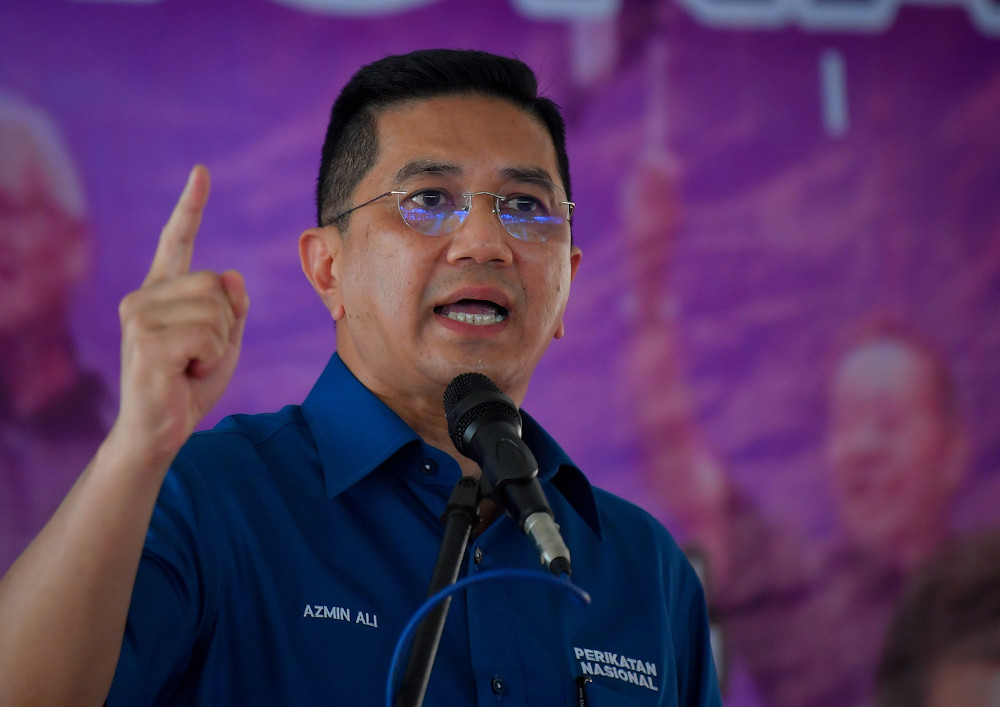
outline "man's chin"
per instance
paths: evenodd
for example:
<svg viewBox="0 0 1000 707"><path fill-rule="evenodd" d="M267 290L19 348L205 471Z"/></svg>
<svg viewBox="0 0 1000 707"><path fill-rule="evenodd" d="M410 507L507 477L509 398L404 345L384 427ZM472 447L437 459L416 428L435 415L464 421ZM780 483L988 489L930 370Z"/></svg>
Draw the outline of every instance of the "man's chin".
<svg viewBox="0 0 1000 707"><path fill-rule="evenodd" d="M467 373L478 373L486 376L499 386L501 387L501 380L505 380L505 375L502 367L498 366L493 362L477 358L455 361L449 365L443 375L443 379L446 384L451 382L455 377Z"/></svg>

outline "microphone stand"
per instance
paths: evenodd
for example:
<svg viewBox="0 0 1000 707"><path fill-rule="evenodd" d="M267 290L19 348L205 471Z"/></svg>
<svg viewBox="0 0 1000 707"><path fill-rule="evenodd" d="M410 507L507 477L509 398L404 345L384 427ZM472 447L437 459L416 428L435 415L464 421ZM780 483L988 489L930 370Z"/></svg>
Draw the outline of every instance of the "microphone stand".
<svg viewBox="0 0 1000 707"><path fill-rule="evenodd" d="M431 596L456 582L472 530L481 520L478 514L481 497L479 482L475 477L467 476L459 480L452 492L444 514L446 526L427 596ZM450 596L436 606L421 622L416 632L400 691L394 703L395 707L420 707L424 698L451 601Z"/></svg>

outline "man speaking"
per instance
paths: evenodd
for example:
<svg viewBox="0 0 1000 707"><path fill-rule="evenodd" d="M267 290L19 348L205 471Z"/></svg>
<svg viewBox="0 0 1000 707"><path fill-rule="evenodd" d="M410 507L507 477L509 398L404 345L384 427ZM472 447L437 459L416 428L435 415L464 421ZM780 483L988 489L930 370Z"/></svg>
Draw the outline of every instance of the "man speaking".
<svg viewBox="0 0 1000 707"><path fill-rule="evenodd" d="M228 417L210 432L191 433L224 391L236 365L249 302L239 273L190 272L193 243L208 195L208 173L196 166L161 236L146 281L120 304L123 331L121 407L113 428L56 514L0 584L0 703L125 705L316 704L373 705L382 701L394 644L425 595L443 532L442 518L451 490L462 476L479 477L480 466L459 452L450 438L441 398L453 379L466 372L482 373L519 407L535 367L550 341L563 336L563 313L582 254L571 237L572 200L563 121L554 103L538 95L534 73L519 61L473 51L431 50L379 60L357 72L334 104L323 150L317 193L318 225L300 235L302 268L336 323L337 351L304 402L272 414ZM646 513L592 486L541 426L524 415L523 439L537 461L539 479L573 562L573 580L593 598L582 608L541 582L479 582L454 598L426 695L426 704L601 705L719 705L701 584L667 532ZM460 574L540 567L538 552L488 497Z"/></svg>

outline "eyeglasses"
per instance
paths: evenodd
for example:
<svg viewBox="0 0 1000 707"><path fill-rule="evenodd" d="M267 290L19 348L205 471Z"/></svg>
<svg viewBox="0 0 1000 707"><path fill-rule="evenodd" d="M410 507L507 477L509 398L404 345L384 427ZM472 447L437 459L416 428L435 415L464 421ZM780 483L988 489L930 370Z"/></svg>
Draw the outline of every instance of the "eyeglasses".
<svg viewBox="0 0 1000 707"><path fill-rule="evenodd" d="M412 188L388 191L343 212L329 221L334 223L356 210L392 195L397 197L398 210L405 224L416 231L429 236L447 235L462 225L470 212L474 195L485 195L494 199L493 211L507 232L513 237L523 241L540 242L551 240L568 240L570 233L569 224L576 204L565 199L565 195L559 187L545 180L520 179L506 183L496 193L488 191L461 192L456 195L445 186L426 182Z"/></svg>

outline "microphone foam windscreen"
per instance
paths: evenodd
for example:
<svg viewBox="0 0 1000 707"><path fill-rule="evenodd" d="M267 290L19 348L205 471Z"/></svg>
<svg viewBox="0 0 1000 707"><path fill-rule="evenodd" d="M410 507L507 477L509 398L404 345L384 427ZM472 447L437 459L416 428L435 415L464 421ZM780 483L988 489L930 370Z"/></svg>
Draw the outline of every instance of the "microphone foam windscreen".
<svg viewBox="0 0 1000 707"><path fill-rule="evenodd" d="M444 394L444 407L448 422L450 436L457 449L468 457L469 453L465 448L464 434L473 421L482 419L495 420L504 420L511 423L519 432L521 427L520 414L513 402L486 376L480 373L468 372L455 377L449 385Z"/></svg>
<svg viewBox="0 0 1000 707"><path fill-rule="evenodd" d="M450 416L460 401L475 393L484 392L491 392L502 393L496 385L490 378L480 373L470 372L458 375L451 381L444 394L444 407L446 415Z"/></svg>

